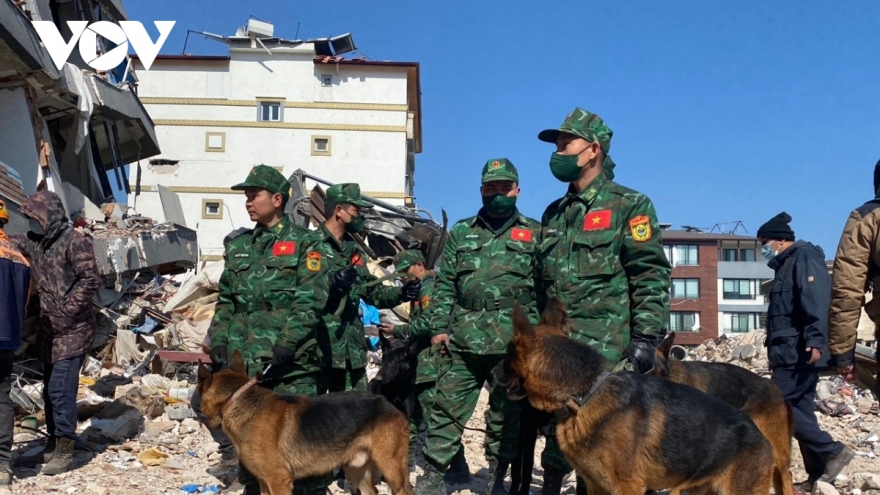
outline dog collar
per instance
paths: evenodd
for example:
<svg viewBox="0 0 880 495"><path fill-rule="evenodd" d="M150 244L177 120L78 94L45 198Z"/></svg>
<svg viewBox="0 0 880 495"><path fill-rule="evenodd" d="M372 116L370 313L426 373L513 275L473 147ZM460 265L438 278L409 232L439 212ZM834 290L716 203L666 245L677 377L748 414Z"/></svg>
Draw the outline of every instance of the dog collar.
<svg viewBox="0 0 880 495"><path fill-rule="evenodd" d="M239 397L252 387L258 383L258 380L255 378L250 378L247 382L237 389L232 395L226 402L223 407L221 411L221 417L226 415L228 410Z"/></svg>
<svg viewBox="0 0 880 495"><path fill-rule="evenodd" d="M611 373L607 371L603 371L598 376L596 380L588 392L584 394L574 395L570 396L563 407L556 412L557 415L560 419L565 418L574 413L583 406L604 382Z"/></svg>

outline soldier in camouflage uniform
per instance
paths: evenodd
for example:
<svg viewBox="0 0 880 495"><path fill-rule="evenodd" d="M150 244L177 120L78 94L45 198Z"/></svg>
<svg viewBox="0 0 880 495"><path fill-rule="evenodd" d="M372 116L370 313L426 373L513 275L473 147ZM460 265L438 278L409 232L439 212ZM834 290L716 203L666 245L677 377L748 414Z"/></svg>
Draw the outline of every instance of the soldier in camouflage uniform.
<svg viewBox="0 0 880 495"><path fill-rule="evenodd" d="M654 368L654 349L659 335L667 329L671 266L663 251L660 232L653 204L645 195L612 182L614 164L609 155L612 132L599 116L577 107L566 118L560 128L541 131L539 139L556 145L557 149L550 158L550 170L557 179L568 184L568 190L564 196L550 204L543 214L537 264L536 284L540 310L549 298L558 297L568 309L570 337L597 349L612 367L646 373ZM559 495L563 477L571 470L560 452L554 435L549 437L541 460L545 471L543 495Z"/></svg>
<svg viewBox="0 0 880 495"><path fill-rule="evenodd" d="M488 380L490 392L486 439L486 456L490 463L486 493L505 494L503 478L517 451L519 430L519 407L494 380L490 371L503 359L512 336L512 312L517 301L536 323L538 318L533 291L534 256L540 227L537 221L520 214L515 205L519 192L517 170L508 159L488 160L483 169L481 192L484 206L476 216L458 222L452 228L445 247L436 282L433 309L429 310L433 335L432 343L446 342L448 347L439 375L424 451L427 463L424 474L417 483L416 492L420 495L446 494L443 475L459 448L464 426L472 415L482 387Z"/></svg>
<svg viewBox="0 0 880 495"><path fill-rule="evenodd" d="M353 390L367 391L366 373L367 351L365 332L359 313L359 300L363 299L379 309L391 308L403 302L418 300L421 283L418 279L407 282L403 288L376 283L377 279L366 268L366 257L351 235L362 230L365 219L361 214L361 209L371 208L372 204L362 199L359 185L351 183L333 185L326 191L325 206L325 222L315 234L319 241L315 248L316 256L312 261L327 268L329 297L321 318L320 329L325 357L324 366L331 369L328 390L332 392Z"/></svg>
<svg viewBox="0 0 880 495"><path fill-rule="evenodd" d="M420 349L416 374L416 394L417 400L411 417L410 446L410 465L412 470L415 464L415 451L418 445L419 434L422 426L426 425L434 400L434 393L438 376L436 363L433 356L439 345L432 349L431 340L432 333L427 311L432 303L433 299L435 272L426 268L424 255L417 248L398 253L393 260L396 271L420 279L422 284L419 300L411 303L409 323L400 325L380 324L379 328L385 335L400 339L416 339ZM446 473L445 480L450 483L470 483L469 468L466 461L463 446L461 446Z"/></svg>
<svg viewBox="0 0 880 495"><path fill-rule="evenodd" d="M249 376L255 376L271 363L272 367L266 374L261 385L281 394L319 395L327 388L327 376L321 372L322 355L318 343L318 322L327 299L326 274L319 262L314 264L317 241L313 234L293 224L283 212L290 195L290 185L280 172L270 166L258 165L252 169L245 182L233 186L232 190L243 190L247 198L246 206L251 219L256 222L255 228L232 239L226 247L225 266L219 282L219 297L213 322L211 357L214 370L226 369L231 354L237 349L244 359ZM329 474L323 477L309 478L295 487L311 493L324 493L332 478ZM260 493L258 481L240 465L239 479L248 495Z"/></svg>

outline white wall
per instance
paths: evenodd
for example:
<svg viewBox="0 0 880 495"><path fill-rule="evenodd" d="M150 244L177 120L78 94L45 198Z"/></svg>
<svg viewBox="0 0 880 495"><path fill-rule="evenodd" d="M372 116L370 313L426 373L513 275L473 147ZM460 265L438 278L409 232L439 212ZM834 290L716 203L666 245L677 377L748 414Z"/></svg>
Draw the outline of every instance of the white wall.
<svg viewBox="0 0 880 495"><path fill-rule="evenodd" d="M288 102L314 103L322 102L407 105L407 78L405 69L326 65L315 66L311 44L293 49L273 51L272 57L263 50L251 51L231 50L231 61L156 61L149 71L139 70L139 97L209 98L254 101L250 106L161 104L144 103L151 118L158 123L156 131L162 154L156 158L180 161L176 166L152 166L142 161L142 185L196 188L227 188L245 179L251 167L261 163L282 168L286 177L299 168L331 182L358 182L364 192L378 192L377 198L401 206L404 199L391 197L404 194L406 182L406 133L402 131L336 130L222 126L222 122L258 122L257 98L283 98ZM188 227L198 230L203 255L222 254L222 237L235 228L252 225L245 211L243 194L228 192L178 192ZM405 128L407 119L406 110L369 110L284 107L283 123L360 126L391 126ZM137 212L161 220L165 219L157 191L143 191L137 199ZM223 219L202 219L202 199L224 200ZM226 132L225 152L209 152L205 150L206 132ZM331 156L312 156L312 136L330 136ZM211 125L161 125L163 120L213 121ZM322 87L321 74L333 75L331 87Z"/></svg>

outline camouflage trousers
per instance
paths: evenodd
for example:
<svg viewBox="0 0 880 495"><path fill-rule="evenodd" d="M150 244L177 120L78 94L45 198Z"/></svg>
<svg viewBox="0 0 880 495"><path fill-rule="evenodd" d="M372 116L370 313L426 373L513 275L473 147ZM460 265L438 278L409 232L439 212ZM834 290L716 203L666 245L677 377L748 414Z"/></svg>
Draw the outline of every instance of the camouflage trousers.
<svg viewBox="0 0 880 495"><path fill-rule="evenodd" d="M419 444L419 439L420 433L423 427L427 430L427 423L430 417L435 395L436 381L432 382L422 383L416 384L416 403L410 421L410 455L414 456ZM463 446L458 450L463 451Z"/></svg>
<svg viewBox="0 0 880 495"><path fill-rule="evenodd" d="M464 426L472 416L482 388L487 381L490 389L489 406L486 417L485 458L507 462L512 461L517 454L519 431L519 405L508 399L506 389L495 382L490 371L503 359L504 355L480 355L454 351L450 351L452 363L441 365L434 401L428 422L428 432L423 452L426 458L445 470L459 449Z"/></svg>
<svg viewBox="0 0 880 495"><path fill-rule="evenodd" d="M558 469L563 470L567 473L572 471L571 467L567 462L559 447L555 434L558 418L554 415L550 422L549 427L550 434L545 437L545 447L541 456L541 463L543 468L552 467Z"/></svg>
<svg viewBox="0 0 880 495"><path fill-rule="evenodd" d="M327 390L328 382L326 373L317 372L289 379L268 381L267 386L271 387L272 391L281 395L293 395L300 394L312 396L322 395ZM326 489L334 479L331 472L324 475L306 478L295 483L297 488L302 487L307 492ZM248 486L258 485L258 480L240 463L238 480L243 485Z"/></svg>
<svg viewBox="0 0 880 495"><path fill-rule="evenodd" d="M348 362L346 369L336 368L330 369L329 392L360 391L367 391L366 368L361 368L353 369Z"/></svg>

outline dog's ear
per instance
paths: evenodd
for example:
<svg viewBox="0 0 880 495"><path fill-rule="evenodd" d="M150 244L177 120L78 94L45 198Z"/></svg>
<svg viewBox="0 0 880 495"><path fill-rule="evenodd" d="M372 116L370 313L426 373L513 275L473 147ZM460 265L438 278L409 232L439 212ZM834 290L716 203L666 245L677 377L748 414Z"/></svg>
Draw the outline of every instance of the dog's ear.
<svg viewBox="0 0 880 495"><path fill-rule="evenodd" d="M527 316L518 302L516 302L514 306L513 315L514 337L517 338L527 338L531 339L536 337L536 331L530 322Z"/></svg>
<svg viewBox="0 0 880 495"><path fill-rule="evenodd" d="M233 353L231 360L228 368L234 372L242 374L246 374L246 370L244 362L240 352L237 348Z"/></svg>
<svg viewBox="0 0 880 495"><path fill-rule="evenodd" d="M197 367L197 379L199 383L205 382L209 382L211 378L212 374L209 368L205 365L199 359Z"/></svg>
<svg viewBox="0 0 880 495"><path fill-rule="evenodd" d="M554 297L548 303L541 317L540 325L554 327L560 329L565 329L567 334L568 318L563 303L558 298Z"/></svg>
<svg viewBox="0 0 880 495"><path fill-rule="evenodd" d="M669 358L669 354L671 349L674 344L674 339L675 333L671 331L664 339L661 343L657 348L657 352L667 359Z"/></svg>

